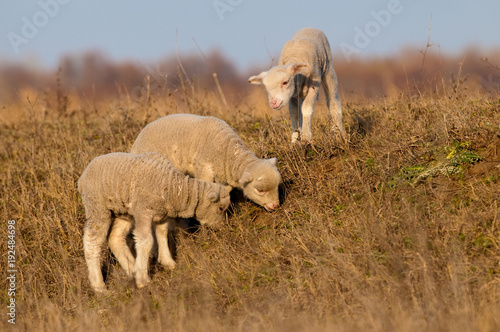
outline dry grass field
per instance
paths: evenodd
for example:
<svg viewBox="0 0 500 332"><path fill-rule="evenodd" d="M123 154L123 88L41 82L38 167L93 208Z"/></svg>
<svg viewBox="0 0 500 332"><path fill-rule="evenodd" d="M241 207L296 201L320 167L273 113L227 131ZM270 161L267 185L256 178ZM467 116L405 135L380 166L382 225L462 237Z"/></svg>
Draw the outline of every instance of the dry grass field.
<svg viewBox="0 0 500 332"><path fill-rule="evenodd" d="M51 331L133 331L142 330L197 331L500 331L500 98L473 94L450 85L434 92L402 93L393 99L353 100L343 97L344 121L351 142L343 148L332 143L325 104L318 104L313 123L314 146L291 146L288 111L272 111L267 105L264 89L225 105L219 95L201 90L136 102L124 94L120 99L96 102L56 93L39 94L19 92L19 101L0 105L0 198L2 270L7 271L8 220L15 220L16 278L15 283L16 325L8 323L9 284L4 276L0 282L1 316L0 329ZM146 289L135 290L107 249L102 251L109 295L96 296L89 286L82 245L82 231L85 215L75 183L90 160L104 153L129 150L137 134L146 124L163 115L182 112L217 116L231 125L249 147L260 157L277 157L284 182L281 208L271 213L236 195L227 222L215 228L201 228L192 234L181 230L177 237L177 268L172 271L162 269L152 258L150 272L153 281Z"/></svg>

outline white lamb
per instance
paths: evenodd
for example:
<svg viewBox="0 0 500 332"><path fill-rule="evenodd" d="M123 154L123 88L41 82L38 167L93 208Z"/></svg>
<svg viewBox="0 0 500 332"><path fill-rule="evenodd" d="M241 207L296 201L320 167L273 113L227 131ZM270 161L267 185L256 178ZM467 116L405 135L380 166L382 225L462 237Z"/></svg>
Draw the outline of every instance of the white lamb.
<svg viewBox="0 0 500 332"><path fill-rule="evenodd" d="M147 125L139 134L131 149L132 153L156 152L161 154L180 170L196 178L207 181L225 184L242 189L244 195L256 203L263 206L268 210L273 210L279 207L279 192L278 188L282 178L276 167L277 158L265 159L259 159L247 148L232 128L223 121L214 117L185 114L175 114L163 117Z"/></svg>
<svg viewBox="0 0 500 332"><path fill-rule="evenodd" d="M109 247L128 276L134 278L138 288L149 284L148 267L149 256L154 243L153 226L155 227L158 246L158 260L162 265L172 268L175 264L168 247L166 236L169 218L184 218L195 217L203 224L215 224L224 220L226 210L230 203L229 193L224 186L191 178L178 170L161 155L154 153L138 155L126 153L111 153L93 159L82 174L78 182L78 189L81 195L87 219L84 228L83 242L85 257L88 267L90 283L93 289L98 292L104 292L106 289L100 267L100 250L109 233ZM126 243L125 237L134 225L134 239L137 256L135 260Z"/></svg>
<svg viewBox="0 0 500 332"><path fill-rule="evenodd" d="M325 35L321 30L310 28L305 28L298 31L284 46L279 59L279 65L248 79L250 84L264 85L268 93L270 107L274 109L280 109L288 103L293 132L291 142L295 143L299 140L308 142L312 141L311 124L315 103L318 99L320 86L323 85L325 92L327 106L334 123L333 128L335 138L346 142L346 136L342 122L342 107L336 89L337 81L336 74L333 68L330 46Z"/></svg>

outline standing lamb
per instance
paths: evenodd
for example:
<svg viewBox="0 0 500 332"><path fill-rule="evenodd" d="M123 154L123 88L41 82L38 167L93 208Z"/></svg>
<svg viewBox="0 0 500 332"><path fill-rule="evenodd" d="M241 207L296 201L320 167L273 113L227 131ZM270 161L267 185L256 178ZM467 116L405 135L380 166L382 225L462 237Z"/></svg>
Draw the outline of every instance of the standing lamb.
<svg viewBox="0 0 500 332"><path fill-rule="evenodd" d="M193 177L207 181L225 184L242 189L245 196L268 210L273 210L279 207L279 185L281 181L281 177L276 167L277 158L265 159L260 159L244 145L242 141L229 125L223 121L214 117L185 114L175 114L163 117L149 124L140 132L131 149L132 153L156 152L161 154L180 170Z"/></svg>
<svg viewBox="0 0 500 332"><path fill-rule="evenodd" d="M279 59L279 65L249 78L249 83L259 85L263 84L268 93L270 107L274 109L280 109L288 103L293 132L291 140L293 144L299 140L308 142L312 141L311 124L315 103L318 99L320 86L323 85L325 92L327 106L334 123L333 128L335 138L346 142L346 136L342 122L342 108L336 89L337 81L336 74L333 68L330 46L325 35L321 30L310 28L305 28L298 31L284 46Z"/></svg>
<svg viewBox="0 0 500 332"><path fill-rule="evenodd" d="M83 242L85 257L88 267L90 283L95 291L104 292L106 289L100 267L100 250L109 232L109 247L129 278L134 278L138 288L149 284L148 267L149 256L154 243L152 227L155 226L158 245L158 262L168 267L174 267L175 263L168 248L166 232L170 218L187 218L195 216L202 224L216 224L224 219L226 210L230 203L229 193L223 185L193 179L179 171L161 155L154 153L138 155L126 153L111 153L93 159L82 174L78 182L78 189L81 195L87 219L84 228ZM135 260L125 241L126 236L134 225L134 238L137 255Z"/></svg>

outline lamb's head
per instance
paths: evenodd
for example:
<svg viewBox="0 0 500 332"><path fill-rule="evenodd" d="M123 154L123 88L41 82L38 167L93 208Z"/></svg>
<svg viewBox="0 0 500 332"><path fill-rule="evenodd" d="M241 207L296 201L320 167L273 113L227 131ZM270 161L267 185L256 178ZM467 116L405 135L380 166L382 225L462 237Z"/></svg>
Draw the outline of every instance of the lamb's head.
<svg viewBox="0 0 500 332"><path fill-rule="evenodd" d="M197 208L196 207L195 215L196 219L202 224L214 225L225 220L226 212L230 204L230 194L229 196L230 187L215 183L206 182L203 191L200 196Z"/></svg>
<svg viewBox="0 0 500 332"><path fill-rule="evenodd" d="M267 90L270 107L274 109L280 109L287 104L294 93L295 89L294 79L295 75L300 73L307 64L305 63L294 63L283 66L276 66L255 76L249 78L249 83L259 85L263 84Z"/></svg>
<svg viewBox="0 0 500 332"><path fill-rule="evenodd" d="M239 184L245 196L265 208L269 211L274 210L280 205L279 196L279 186L282 180L279 172L276 167L277 159L275 158L270 159L261 159L249 165L245 170L239 180Z"/></svg>

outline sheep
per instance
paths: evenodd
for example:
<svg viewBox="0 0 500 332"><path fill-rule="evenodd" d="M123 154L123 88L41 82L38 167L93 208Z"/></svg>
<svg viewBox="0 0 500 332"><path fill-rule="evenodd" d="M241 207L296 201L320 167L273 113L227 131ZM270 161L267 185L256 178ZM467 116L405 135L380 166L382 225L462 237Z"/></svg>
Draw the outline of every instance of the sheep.
<svg viewBox="0 0 500 332"><path fill-rule="evenodd" d="M279 198L279 186L282 180L279 172L276 167L277 158L259 159L247 148L239 137L227 123L215 117L186 114L173 114L158 119L149 124L140 132L131 149L132 153L156 152L161 154L180 170L193 177L207 181L226 184L233 188L240 188L246 197L270 211L277 209L280 203Z"/></svg>
<svg viewBox="0 0 500 332"><path fill-rule="evenodd" d="M105 292L106 288L100 268L100 250L109 232L108 245L130 280L134 278L137 288L145 287L150 281L148 274L148 266L149 256L154 243L153 230L154 225L158 244L158 262L166 267L173 268L175 264L168 247L166 233L171 218L187 218L195 216L201 223L211 225L221 222L230 203L229 192L224 186L191 178L178 170L160 154L152 153L135 155L127 153L110 153L93 159L84 171L78 181L78 188L85 208L86 220L83 238L84 254L88 267L89 278L91 286L96 292ZM135 260L126 242L126 236L134 225L134 239L137 256Z"/></svg>
<svg viewBox="0 0 500 332"><path fill-rule="evenodd" d="M289 112L291 119L293 132L291 139L292 143L299 141L312 142L311 123L315 103L318 99L320 85L324 87L327 107L334 123L332 129L337 140L346 141L346 135L342 123L342 107L336 90L337 78L332 65L332 57L329 43L325 35L321 30L310 28L300 29L284 46L279 59L279 64L270 69L248 79L249 83L257 85L264 85L267 91L270 107L279 110L289 102Z"/></svg>

